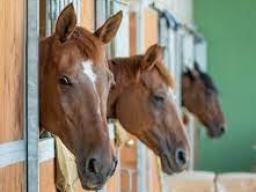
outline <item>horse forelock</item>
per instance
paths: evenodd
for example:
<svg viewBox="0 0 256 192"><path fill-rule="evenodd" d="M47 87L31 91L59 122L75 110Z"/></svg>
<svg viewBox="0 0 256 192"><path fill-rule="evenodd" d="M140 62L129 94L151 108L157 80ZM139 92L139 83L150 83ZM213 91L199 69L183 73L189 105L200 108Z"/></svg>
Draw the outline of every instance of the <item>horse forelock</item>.
<svg viewBox="0 0 256 192"><path fill-rule="evenodd" d="M85 29L81 27L77 27L74 32L72 39L74 39L78 47L82 54L83 54L88 58L92 60L93 60L95 65L107 65L106 59L105 48L104 44L95 36L92 33ZM78 35L75 34L78 33Z"/></svg>

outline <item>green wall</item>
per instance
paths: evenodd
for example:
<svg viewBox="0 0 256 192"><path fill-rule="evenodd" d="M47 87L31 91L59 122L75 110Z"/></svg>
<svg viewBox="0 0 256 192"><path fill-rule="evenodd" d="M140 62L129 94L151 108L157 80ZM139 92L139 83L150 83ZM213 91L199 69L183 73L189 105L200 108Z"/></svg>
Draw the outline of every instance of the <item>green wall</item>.
<svg viewBox="0 0 256 192"><path fill-rule="evenodd" d="M256 150L252 150L252 146L256 144L256 54L256 0L195 0L194 9L195 22L198 26L200 31L204 34L209 44L209 50L208 54L209 62L209 72L212 76L219 89L222 107L226 117L228 128L226 135L218 140L210 140L206 135L202 128L199 132L199 161L197 169L210 170L218 172L235 171L251 171L256 168Z"/></svg>

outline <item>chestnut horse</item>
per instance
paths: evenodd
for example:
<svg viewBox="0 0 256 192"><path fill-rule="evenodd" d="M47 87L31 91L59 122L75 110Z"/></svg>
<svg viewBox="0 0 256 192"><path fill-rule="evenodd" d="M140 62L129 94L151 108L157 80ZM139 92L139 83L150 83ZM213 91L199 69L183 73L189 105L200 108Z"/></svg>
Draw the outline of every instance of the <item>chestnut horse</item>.
<svg viewBox="0 0 256 192"><path fill-rule="evenodd" d="M116 158L110 143L107 126L106 112L107 100L110 86L113 82L113 76L108 67L105 51L105 46L115 35L120 25L122 18L121 12L110 18L97 30L93 33L81 27L76 27L77 18L72 4L70 4L61 12L56 25L56 31L49 37L41 41L40 46L40 126L59 137L66 146L75 156L80 180L84 189L96 190L102 187L106 181L113 173L117 163Z"/></svg>
<svg viewBox="0 0 256 192"><path fill-rule="evenodd" d="M174 81L163 62L163 48L158 45L154 45L147 49L146 54L125 58L117 58L109 60L109 68L113 73L115 78L116 84L110 91L108 103L108 118L117 118L125 129L129 132L134 135L150 148L154 153L160 157L162 168L165 173L170 174L184 170L188 164L189 156L189 143L187 135L176 107L173 91L174 85Z"/></svg>
<svg viewBox="0 0 256 192"><path fill-rule="evenodd" d="M200 70L199 66L195 63L193 70L187 69L187 71L183 73L182 78L182 105L186 108L197 117L200 121L207 129L208 135L212 138L217 138L224 134L225 130L225 121L224 116L220 107L218 99L218 93L217 89L210 76Z"/></svg>

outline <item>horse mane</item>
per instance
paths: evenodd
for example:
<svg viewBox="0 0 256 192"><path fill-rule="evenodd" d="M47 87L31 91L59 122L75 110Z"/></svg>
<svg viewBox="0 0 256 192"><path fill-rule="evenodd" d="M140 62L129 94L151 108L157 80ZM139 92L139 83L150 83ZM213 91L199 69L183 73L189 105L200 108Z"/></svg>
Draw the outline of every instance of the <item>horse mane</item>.
<svg viewBox="0 0 256 192"><path fill-rule="evenodd" d="M213 81L211 77L211 76L206 73L199 70L194 69L198 75L199 79L200 79L206 88L212 91L217 94L218 94L218 90ZM189 69L185 72L183 72L183 73L184 76L188 76L193 81L195 78L191 70Z"/></svg>
<svg viewBox="0 0 256 192"><path fill-rule="evenodd" d="M216 93L218 93L218 89L217 88L213 82L212 78L206 73L200 71L199 74L200 79L201 79L205 86L207 88L211 90Z"/></svg>
<svg viewBox="0 0 256 192"><path fill-rule="evenodd" d="M115 65L118 63L119 66L115 66L118 68L118 67L122 67L128 74L134 77L138 74L138 72L142 67L141 68L142 63L143 55L137 55L133 56L124 58L117 58L109 60L109 63ZM156 68L160 75L163 79L166 84L172 88L174 88L175 83L174 79L163 62L158 62L153 66Z"/></svg>

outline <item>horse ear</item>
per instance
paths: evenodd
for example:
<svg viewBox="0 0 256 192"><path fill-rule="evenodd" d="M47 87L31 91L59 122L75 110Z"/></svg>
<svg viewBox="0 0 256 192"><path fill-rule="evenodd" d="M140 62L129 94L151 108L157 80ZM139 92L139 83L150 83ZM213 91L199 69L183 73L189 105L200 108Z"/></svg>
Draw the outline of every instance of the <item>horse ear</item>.
<svg viewBox="0 0 256 192"><path fill-rule="evenodd" d="M148 48L145 54L144 59L145 63L144 61L143 69L149 70L153 68L156 63L162 61L164 56L164 47L159 46L161 45L155 44Z"/></svg>
<svg viewBox="0 0 256 192"><path fill-rule="evenodd" d="M194 81L196 77L195 73L192 71L191 70L189 67L186 67L186 70L184 74L189 77L190 80Z"/></svg>
<svg viewBox="0 0 256 192"><path fill-rule="evenodd" d="M196 71L200 72L201 71L199 65L197 61L194 62L194 67Z"/></svg>
<svg viewBox="0 0 256 192"><path fill-rule="evenodd" d="M102 42L106 44L110 42L112 38L114 38L120 26L123 16L123 15L122 11L119 11L118 13L111 17L99 28L95 31L94 35L100 39L101 39Z"/></svg>
<svg viewBox="0 0 256 192"><path fill-rule="evenodd" d="M58 20L56 26L56 33L61 41L65 41L69 35L73 32L75 28L77 23L77 19L73 5L73 3L70 3L70 4L66 6L62 12L60 14L58 18Z"/></svg>

